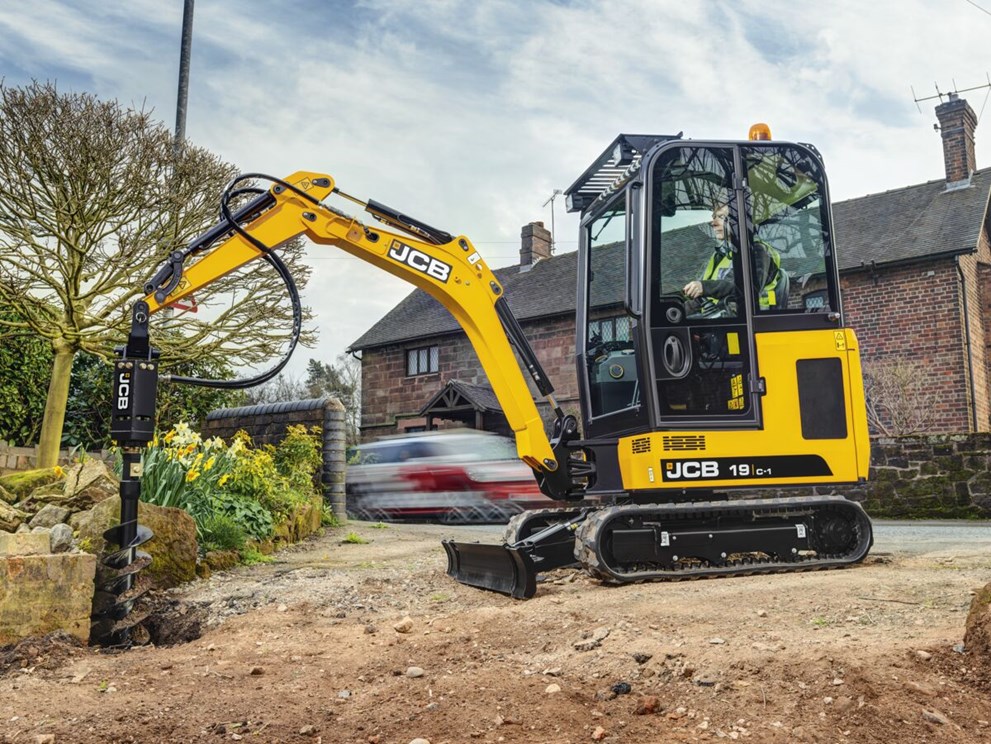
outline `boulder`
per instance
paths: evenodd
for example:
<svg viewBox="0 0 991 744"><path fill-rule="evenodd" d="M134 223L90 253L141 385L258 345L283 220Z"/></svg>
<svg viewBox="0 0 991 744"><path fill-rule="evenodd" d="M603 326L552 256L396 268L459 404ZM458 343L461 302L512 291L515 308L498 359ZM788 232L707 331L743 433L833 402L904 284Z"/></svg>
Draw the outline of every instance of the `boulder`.
<svg viewBox="0 0 991 744"><path fill-rule="evenodd" d="M72 547L73 533L72 528L68 525L64 523L60 523L53 526L50 531L50 548L52 553L60 553L68 551Z"/></svg>
<svg viewBox="0 0 991 744"><path fill-rule="evenodd" d="M0 501L0 531L13 532L17 530L19 526L25 522L29 515L3 501Z"/></svg>
<svg viewBox="0 0 991 744"><path fill-rule="evenodd" d="M29 524L32 528L39 527L51 528L57 524L65 522L70 513L70 509L65 507L52 504L46 504L30 519Z"/></svg>
<svg viewBox="0 0 991 744"><path fill-rule="evenodd" d="M9 504L13 504L18 500L17 496L5 488L0 484L0 502L4 502Z"/></svg>
<svg viewBox="0 0 991 744"><path fill-rule="evenodd" d="M74 466L67 471L63 491L67 506L71 507L75 511L86 510L108 498L119 494L119 481L101 460L88 459L84 462Z"/></svg>
<svg viewBox="0 0 991 744"><path fill-rule="evenodd" d="M991 672L991 582L977 592L972 600L965 626L964 647L967 653L973 656L973 664L983 670Z"/></svg>
<svg viewBox="0 0 991 744"><path fill-rule="evenodd" d="M38 488L60 482L64 476L64 471L59 467L38 469L16 472L0 477L0 487L13 494L16 500L20 500L29 496Z"/></svg>
<svg viewBox="0 0 991 744"><path fill-rule="evenodd" d="M139 522L153 531L154 538L139 548L152 556L152 563L142 571L141 576L149 579L153 587L162 589L174 587L195 579L197 551L196 528L192 517L182 509L161 507L142 502L139 507ZM102 536L104 531L119 523L120 501L119 495L101 501L88 511L73 516L77 528L80 547L87 551L98 555L107 552L114 552L118 547L112 543L108 546Z"/></svg>

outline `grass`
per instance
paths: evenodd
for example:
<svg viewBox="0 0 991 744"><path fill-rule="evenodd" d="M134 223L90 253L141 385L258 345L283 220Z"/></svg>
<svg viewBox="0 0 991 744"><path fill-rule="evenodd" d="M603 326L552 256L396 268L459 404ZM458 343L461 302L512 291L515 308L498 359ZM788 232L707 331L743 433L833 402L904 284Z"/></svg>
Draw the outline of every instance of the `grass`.
<svg viewBox="0 0 991 744"><path fill-rule="evenodd" d="M240 551L241 560L244 565L251 565L272 563L276 559L271 556L262 553L256 549L248 547Z"/></svg>
<svg viewBox="0 0 991 744"><path fill-rule="evenodd" d="M341 542L347 544L368 544L369 540L360 536L355 531L350 531L342 540Z"/></svg>

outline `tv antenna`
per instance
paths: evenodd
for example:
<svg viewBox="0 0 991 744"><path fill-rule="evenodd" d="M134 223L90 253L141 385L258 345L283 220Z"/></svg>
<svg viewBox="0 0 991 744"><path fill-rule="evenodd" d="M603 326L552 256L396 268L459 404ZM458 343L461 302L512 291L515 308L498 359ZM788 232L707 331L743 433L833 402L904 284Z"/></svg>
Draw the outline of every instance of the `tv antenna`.
<svg viewBox="0 0 991 744"><path fill-rule="evenodd" d="M991 76L986 71L986 83L963 89L957 88L955 81L951 79L953 87L952 91L944 92L940 90L938 84L934 83L936 94L931 96L923 97L919 97L915 94L914 87L910 86L914 100L920 113L923 113L920 104L922 102L937 99L942 103L944 98L950 99L956 97L961 93L983 89L988 89L988 93L991 94ZM980 120L988 99L988 95L987 93L978 118ZM933 126L938 130L938 125Z"/></svg>
<svg viewBox="0 0 991 744"><path fill-rule="evenodd" d="M552 195L546 200L542 206L546 207L549 203L551 207L551 251L553 255L555 244L555 235L554 237L555 230L554 209L556 197L562 194L562 189L554 189ZM989 84L991 84L991 80L989 80Z"/></svg>

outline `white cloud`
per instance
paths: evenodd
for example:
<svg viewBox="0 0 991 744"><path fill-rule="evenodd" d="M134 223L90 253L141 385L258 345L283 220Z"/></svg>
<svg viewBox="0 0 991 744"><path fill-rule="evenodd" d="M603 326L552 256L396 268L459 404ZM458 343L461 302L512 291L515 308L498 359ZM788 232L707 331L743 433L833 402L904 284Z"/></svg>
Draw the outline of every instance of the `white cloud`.
<svg viewBox="0 0 991 744"><path fill-rule="evenodd" d="M246 170L283 175L302 169L330 172L346 192L384 202L443 229L468 234L494 266L516 262L521 226L532 220L552 221L550 207L541 207L555 188L566 188L619 132L677 133L696 138L744 138L750 123L767 120L777 138L814 142L826 159L835 200L942 177L942 154L931 100L916 108L911 89L919 96L986 83L986 43L991 17L969 3L938 0L842 0L821 4L775 0L679 0L575 1L364 0L353 2L268 2L261 0L214 0L196 5L187 137ZM131 0L127 4L87 0L36 0L0 6L0 72L9 84L57 78L61 86L152 108L170 128L174 120L182 0ZM312 248L314 273L306 300L317 312L322 338L315 354L329 360L366 330L409 290L407 285L331 248ZM554 213L559 250L575 247L578 222L558 199ZM991 156L979 125L977 149L979 166ZM965 94L980 114L986 90ZM291 369L302 370L309 350L301 351Z"/></svg>

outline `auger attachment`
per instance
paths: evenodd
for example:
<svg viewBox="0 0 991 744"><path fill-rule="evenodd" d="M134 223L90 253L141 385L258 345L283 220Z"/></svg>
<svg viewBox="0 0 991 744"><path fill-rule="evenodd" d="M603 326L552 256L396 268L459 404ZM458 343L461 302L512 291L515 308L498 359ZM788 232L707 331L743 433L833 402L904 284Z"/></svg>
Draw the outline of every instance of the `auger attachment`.
<svg viewBox="0 0 991 744"><path fill-rule="evenodd" d="M138 523L138 504L140 496L141 458L144 447L154 437L158 368L158 352L149 346L147 325L149 315L147 303L140 301L135 304L132 314L132 325L126 346L119 349L120 357L115 364L112 389L114 402L111 420L111 437L122 447L123 455L120 489L120 523L104 532L103 539L117 544L119 549L104 556L98 571L93 607L90 638L92 643L105 646L126 646L131 644L130 632L136 621L128 618L136 600L145 592L137 573L151 562L151 556L137 548L152 538L152 531Z"/></svg>

